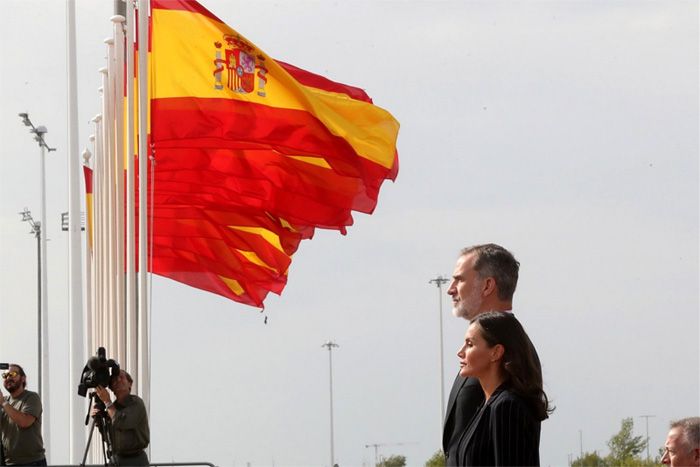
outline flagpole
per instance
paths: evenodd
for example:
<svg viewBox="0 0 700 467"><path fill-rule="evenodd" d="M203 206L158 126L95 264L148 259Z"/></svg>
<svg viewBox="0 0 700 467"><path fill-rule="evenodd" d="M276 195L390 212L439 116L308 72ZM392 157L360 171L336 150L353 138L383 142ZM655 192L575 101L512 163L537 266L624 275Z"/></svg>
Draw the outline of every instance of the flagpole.
<svg viewBox="0 0 700 467"><path fill-rule="evenodd" d="M68 173L69 197L68 231L69 269L68 273L69 293L70 328L69 333L70 349L69 394L73 395L73 389L80 379L83 365L86 358L84 342L82 296L81 241L80 190L80 157L78 149L78 115L76 45L75 0L68 0L66 5L67 41L68 125ZM71 463L78 464L85 436L81 401L75 397L69 397L70 426L69 433L69 457ZM50 455L51 449L46 452Z"/></svg>
<svg viewBox="0 0 700 467"><path fill-rule="evenodd" d="M106 191L107 207L105 214L107 227L105 232L107 245L105 257L107 265L105 278L108 285L109 294L108 299L108 317L107 324L103 329L108 350L112 356L117 352L119 340L117 334L118 306L119 294L117 277L121 272L118 267L117 248L117 228L115 224L118 210L117 205L115 155L115 140L114 127L115 123L114 100L115 88L114 77L115 73L114 54L114 37L103 40L107 47L107 55L108 59L104 93L105 110L102 119L103 131L105 171L106 177L102 189Z"/></svg>
<svg viewBox="0 0 700 467"><path fill-rule="evenodd" d="M138 374L138 361L137 357L138 343L137 298L136 286L135 211L135 141L134 128L135 124L134 93L134 2L128 1L126 7L126 85L127 119L126 127L127 143L127 150L126 154L128 158L126 188L126 265L127 277L126 281L127 313L127 358L126 362L128 370L134 374ZM139 387L139 381L137 378L134 390L138 393Z"/></svg>
<svg viewBox="0 0 700 467"><path fill-rule="evenodd" d="M150 309L148 305L149 295L147 284L148 262L148 254L149 250L147 216L148 195L147 191L148 169L147 127L148 107L147 55L148 51L148 0L138 0L138 37L140 42L138 46L138 89L139 103L138 108L139 136L138 141L139 153L139 304L138 308L139 316L139 376L141 395L146 407L147 412L150 416Z"/></svg>
<svg viewBox="0 0 700 467"><path fill-rule="evenodd" d="M114 114L114 132L116 207L114 215L115 236L116 242L115 246L116 286L116 332L117 348L112 350L115 360L122 362L126 361L127 351L127 342L126 325L127 321L125 291L125 267L124 263L125 247L125 227L124 174L125 167L124 120L124 44L125 37L123 25L126 19L120 15L116 15L111 18L113 25L113 34L114 46L112 59L113 73L111 81L114 87L114 92L112 93Z"/></svg>
<svg viewBox="0 0 700 467"><path fill-rule="evenodd" d="M88 354L92 347L91 336L93 325L93 304L92 300L93 292L93 268L94 234L94 190L92 193L91 209L87 206L88 202L86 194L86 203L85 254L84 262L85 272L85 291L84 316L85 320L83 324L84 340L84 345ZM82 153L84 166L92 169L91 161L92 155L91 151L86 147ZM90 134L89 139L93 143L96 137ZM94 169L92 170L93 185L94 187Z"/></svg>
<svg viewBox="0 0 700 467"><path fill-rule="evenodd" d="M94 212L93 253L93 277L92 318L93 326L91 330L89 353L94 352L99 344L104 345L101 333L104 316L104 298L106 291L103 275L104 259L103 255L104 243L103 235L104 229L104 203L102 190L104 165L103 157L102 114L97 114L93 119L95 126L94 157L93 168L93 208Z"/></svg>

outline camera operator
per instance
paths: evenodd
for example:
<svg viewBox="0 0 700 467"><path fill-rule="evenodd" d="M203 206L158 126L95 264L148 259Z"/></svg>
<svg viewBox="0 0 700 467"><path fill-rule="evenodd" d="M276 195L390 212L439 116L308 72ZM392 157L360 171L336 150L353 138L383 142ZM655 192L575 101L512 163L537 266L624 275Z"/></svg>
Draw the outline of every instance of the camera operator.
<svg viewBox="0 0 700 467"><path fill-rule="evenodd" d="M42 404L38 394L26 389L26 374L20 365L10 364L8 370L2 374L4 388L10 393L6 397L0 389L0 402L2 402L2 411L0 411L0 428L5 465L47 466L41 431Z"/></svg>
<svg viewBox="0 0 700 467"><path fill-rule="evenodd" d="M109 393L104 387L98 385L95 389L97 396L104 402L106 411L111 420L112 437L114 458L117 466L146 466L150 463L144 449L149 445L150 433L146 409L143 401L140 397L131 394L133 379L128 373L122 370L110 380L109 387L116 399L113 403ZM93 415L98 411L93 407Z"/></svg>

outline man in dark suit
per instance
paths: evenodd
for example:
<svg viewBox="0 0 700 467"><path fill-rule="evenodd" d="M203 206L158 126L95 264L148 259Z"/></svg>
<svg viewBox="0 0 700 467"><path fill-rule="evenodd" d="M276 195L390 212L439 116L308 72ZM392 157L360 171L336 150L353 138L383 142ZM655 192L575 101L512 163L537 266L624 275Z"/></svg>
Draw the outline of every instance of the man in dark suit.
<svg viewBox="0 0 700 467"><path fill-rule="evenodd" d="M518 280L519 263L509 251L497 244L484 244L469 247L462 250L456 264L451 284L447 291L453 301L453 316L470 321L480 314L489 311L510 311L512 307L512 299ZM457 466L456 450L459 439L484 399L484 395L478 380L474 378L462 378L458 372L449 396L443 431L443 450L446 455L446 466Z"/></svg>

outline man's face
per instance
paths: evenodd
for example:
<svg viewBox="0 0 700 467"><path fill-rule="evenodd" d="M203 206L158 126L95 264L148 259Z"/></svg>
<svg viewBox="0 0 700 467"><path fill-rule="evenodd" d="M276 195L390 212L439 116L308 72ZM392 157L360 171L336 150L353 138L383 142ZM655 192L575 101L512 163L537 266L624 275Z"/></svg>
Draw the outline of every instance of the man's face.
<svg viewBox="0 0 700 467"><path fill-rule="evenodd" d="M666 440L664 453L661 460L662 464L669 465L674 467L700 466L700 450L696 446L693 450L685 440L681 427L671 428Z"/></svg>
<svg viewBox="0 0 700 467"><path fill-rule="evenodd" d="M11 393L24 386L24 384L26 377L20 375L19 368L11 365L7 371L3 375L4 380L3 384L6 390Z"/></svg>
<svg viewBox="0 0 700 467"><path fill-rule="evenodd" d="M474 269L474 264L476 260L476 253L470 253L459 258L456 264L453 275L453 279L447 292L451 297L453 301L453 308L452 312L455 317L471 320L475 318L479 313L483 301L482 292L483 283L485 279L480 278L478 273Z"/></svg>
<svg viewBox="0 0 700 467"><path fill-rule="evenodd" d="M131 385L126 376L126 372L120 371L117 377L113 379L110 383L110 388L114 394L118 397L126 393L126 394L130 393Z"/></svg>

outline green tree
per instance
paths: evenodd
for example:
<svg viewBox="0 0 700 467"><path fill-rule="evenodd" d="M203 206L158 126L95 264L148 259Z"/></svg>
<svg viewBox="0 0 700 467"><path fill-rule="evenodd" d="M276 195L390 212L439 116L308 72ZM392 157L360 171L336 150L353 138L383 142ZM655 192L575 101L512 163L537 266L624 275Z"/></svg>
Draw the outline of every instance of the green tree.
<svg viewBox="0 0 700 467"><path fill-rule="evenodd" d="M660 463L661 451L659 451L659 455L653 459L643 459L641 454L646 449L647 443L642 436L632 436L633 432L633 418L626 418L622 420L620 431L611 437L607 444L610 450L610 454L603 458L595 451L591 453L586 453L572 462L570 467L647 467L656 466Z"/></svg>
<svg viewBox="0 0 700 467"><path fill-rule="evenodd" d="M642 436L632 436L633 428L633 418L626 418L622 420L620 432L612 436L608 442L608 446L610 450L610 454L607 458L608 463L615 466L630 465L629 462L633 462L635 466L639 464L640 459L639 455L646 448L647 442Z"/></svg>
<svg viewBox="0 0 700 467"><path fill-rule="evenodd" d="M426 461L425 467L445 467L446 461L444 454L442 450L438 450L431 458Z"/></svg>
<svg viewBox="0 0 700 467"><path fill-rule="evenodd" d="M375 467L406 467L406 457L399 455L393 455L387 458L383 458Z"/></svg>
<svg viewBox="0 0 700 467"><path fill-rule="evenodd" d="M571 467L609 467L605 459L599 456L595 451L591 453L586 452L583 456L576 459L571 463Z"/></svg>

